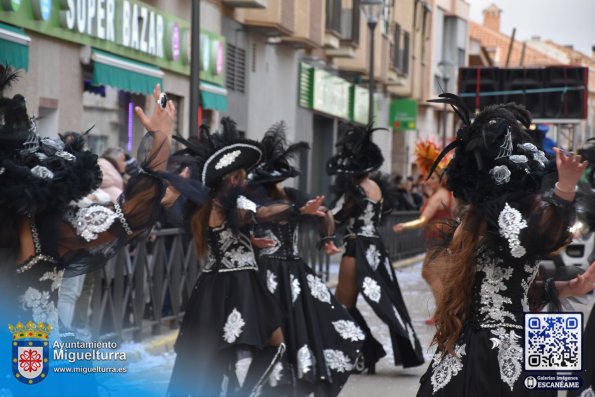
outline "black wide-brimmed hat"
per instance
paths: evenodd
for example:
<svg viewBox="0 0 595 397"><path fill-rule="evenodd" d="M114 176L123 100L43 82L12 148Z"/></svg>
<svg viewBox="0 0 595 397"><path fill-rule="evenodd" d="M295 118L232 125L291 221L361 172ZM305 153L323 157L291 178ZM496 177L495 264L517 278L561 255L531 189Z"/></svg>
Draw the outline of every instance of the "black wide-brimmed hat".
<svg viewBox="0 0 595 397"><path fill-rule="evenodd" d="M207 126L201 126L199 139L187 140L178 136L173 137L183 143L187 148L177 153L178 158L181 155L191 156L197 175L192 175L198 178L202 184L210 188L216 188L226 174L239 169L244 169L249 172L258 165L262 157L262 148L259 142L248 139L241 138L235 122L229 118L222 118L222 131L211 134Z"/></svg>
<svg viewBox="0 0 595 397"><path fill-rule="evenodd" d="M433 102L450 104L463 123L457 134L456 139L443 150L436 160L430 173L434 170L449 151L455 149L454 156L446 170L448 188L453 192L454 196L466 203L481 205L485 203L505 202L511 194L522 192L526 194L537 193L542 189L542 182L546 174L550 174L556 170L544 152L537 147L528 131L531 121L531 115L523 106L511 103L487 106L471 121L469 113L461 99L453 94L445 93L440 95L441 99L429 100Z"/></svg>
<svg viewBox="0 0 595 397"><path fill-rule="evenodd" d="M35 120L27 115L26 100L22 95L17 94L10 98L0 98L0 165L0 205L5 211L10 209L13 213L32 215L46 210L60 212L73 201L77 201L93 191L100 185L102 176L97 161L97 156L84 149L84 134L71 133L69 139L58 138L54 139L38 136ZM0 92L9 87L17 79L17 74L11 68L0 65Z"/></svg>
<svg viewBox="0 0 595 397"><path fill-rule="evenodd" d="M371 136L374 131L387 129L381 128L372 128L372 125L362 127L349 124L346 124L341 127L345 130L344 137L336 144L337 152L327 163L327 172L329 175L342 174L363 174L377 170L383 163L384 159L380 148L371 140Z"/></svg>
<svg viewBox="0 0 595 397"><path fill-rule="evenodd" d="M289 162L301 152L309 149L309 144L305 142L300 142L288 145L286 139L286 127L285 122L281 121L272 125L267 131L261 141L263 152L263 157L262 161L251 173L249 179L252 184L268 184L277 183L296 176L301 173Z"/></svg>

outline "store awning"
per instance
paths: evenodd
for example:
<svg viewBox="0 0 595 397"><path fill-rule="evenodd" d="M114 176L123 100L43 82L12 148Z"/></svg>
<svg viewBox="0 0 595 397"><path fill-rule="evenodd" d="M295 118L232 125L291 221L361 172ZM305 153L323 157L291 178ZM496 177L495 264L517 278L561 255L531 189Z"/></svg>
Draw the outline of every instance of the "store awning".
<svg viewBox="0 0 595 397"><path fill-rule="evenodd" d="M227 91L225 88L203 82L201 81L200 85L201 99L201 107L205 109L211 109L225 112L228 110Z"/></svg>
<svg viewBox="0 0 595 397"><path fill-rule="evenodd" d="M93 84L98 85L107 85L125 91L143 94L151 94L156 84L158 83L162 84L162 78L164 74L159 68L95 49L93 49L91 58L94 62L93 71Z"/></svg>
<svg viewBox="0 0 595 397"><path fill-rule="evenodd" d="M7 64L17 69L21 69L28 70L29 56L29 46L31 39L30 37L26 35L23 29L6 24L0 23L0 64L5 65Z"/></svg>

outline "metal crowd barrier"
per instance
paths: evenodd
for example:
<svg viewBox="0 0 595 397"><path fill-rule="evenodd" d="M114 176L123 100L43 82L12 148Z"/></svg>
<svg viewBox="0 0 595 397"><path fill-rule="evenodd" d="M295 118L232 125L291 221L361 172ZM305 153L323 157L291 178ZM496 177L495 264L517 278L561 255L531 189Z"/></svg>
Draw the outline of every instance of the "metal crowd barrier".
<svg viewBox="0 0 595 397"><path fill-rule="evenodd" d="M93 290L91 298L90 332L96 338L130 335L135 340L140 340L148 332L157 333L164 324L176 327L186 307L189 297L200 272L201 263L197 260L194 246L189 236L180 229L165 229L153 231L147 239L132 246L125 247L100 270L88 276L93 278ZM392 233L391 226L395 223L410 220L418 216L418 212L395 212L389 216L385 225L381 227L381 234L393 261L416 255L424 251L423 243L420 231L408 231L398 234ZM303 258L323 280L328 281L331 259L322 251L317 248L319 237L318 231L311 227L304 227L300 234L299 249ZM341 258L337 256L333 260L338 262Z"/></svg>

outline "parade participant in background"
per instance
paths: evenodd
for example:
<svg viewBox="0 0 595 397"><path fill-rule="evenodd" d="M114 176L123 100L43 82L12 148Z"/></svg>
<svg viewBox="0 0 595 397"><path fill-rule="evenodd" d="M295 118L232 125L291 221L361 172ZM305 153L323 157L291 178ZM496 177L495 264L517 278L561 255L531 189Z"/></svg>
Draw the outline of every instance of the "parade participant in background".
<svg viewBox="0 0 595 397"><path fill-rule="evenodd" d="M210 135L206 127L202 128L199 142L180 139L187 147L180 155L187 157L182 162L190 166L192 179L211 189L206 198L199 192L194 198L185 186L176 184L187 180L181 178L172 185L193 204L189 209L187 218L191 223L197 255L205 260L205 264L189 299L175 348L177 354L168 391L171 396L223 395L237 393L247 395L258 392L268 380L285 349L281 327L283 315L275 298L267 289L259 275L250 236L253 222L290 220L302 214L317 214L322 198L309 201L299 208L291 204L281 203L258 207L245 196L246 174L260 162L263 150L258 142L240 138L234 122L229 119L222 119L222 132ZM240 358L239 353L246 349L252 350L252 360L244 381L240 382L236 375L236 364Z"/></svg>
<svg viewBox="0 0 595 397"><path fill-rule="evenodd" d="M410 367L421 365L424 361L421 346L416 335L404 302L392 263L380 237L378 229L383 213L391 210L391 201L388 178L381 178L371 174L383 164L383 157L379 147L371 141L371 135L376 130L369 126L365 128L352 126L348 126L343 138L337 145L337 154L327 162L327 172L331 175L337 175L333 188L336 198L332 211L336 221L346 225L346 233L344 238L345 251L340 264L339 280L336 292L338 300L343 304L365 333L366 338L363 347L363 364L359 369L367 368L369 373L375 373L375 363L386 354L381 344L372 336L370 328L356 306L357 298L360 291L377 315L389 326L393 349L395 365Z"/></svg>
<svg viewBox="0 0 595 397"><path fill-rule="evenodd" d="M433 252L433 248L440 239L443 233L442 229L448 226L445 220L453 218L454 200L452 195L446 188L446 180L443 176L443 170L447 166L449 159L445 157L436 168L435 172L430 175L430 170L440 151L432 140L427 140L416 144L416 162L424 177L426 186L431 192L430 196L424 203L420 211L420 217L411 221L393 225L393 231L399 233L405 230L424 228L423 235L427 249L422 268L422 276L431 288L435 301L438 302L442 287L441 277L445 264ZM430 318L424 321L429 325L434 325L434 319Z"/></svg>
<svg viewBox="0 0 595 397"><path fill-rule="evenodd" d="M37 328L42 322L46 330L50 327L58 331L57 295L64 271L72 276L88 272L100 266L121 247L145 232L158 215L164 184L155 173L165 169L169 152L175 109L170 101L164 108L157 107L149 119L139 107L135 112L153 140L144 165L144 172L132 181L117 202L107 205L93 204L84 208L71 205L99 187L101 176L96 156L84 149L84 141L81 135L68 140L43 138L37 134L35 120L28 116L24 96L17 94L10 98L0 98L0 161L0 217L3 221L0 230L0 289L2 296L0 307L0 317L11 324L32 322ZM0 93L16 80L16 73L9 68L0 67ZM160 89L157 85L153 94L156 101L160 96ZM5 335L7 327L0 327L2 337L13 338ZM63 395L69 395L77 390L64 390ZM48 387L54 382L48 379L43 384Z"/></svg>
<svg viewBox="0 0 595 397"><path fill-rule="evenodd" d="M285 362L288 367L283 369L279 383L288 382L293 390L286 390L288 396L304 396L313 392L317 395L336 396L343 387L358 356L364 335L324 283L301 258L298 249L299 223L311 217L301 217L278 223L258 223L255 234L270 240L270 245L258 251L258 264L269 290L279 301L285 316L282 327L287 347ZM309 199L305 194L295 189L280 186L284 180L299 175L299 171L290 165L290 160L300 152L309 149L308 144L302 142L287 146L285 134L285 123L279 122L268 130L261 142L264 156L263 161L250 175L250 187L258 201L290 203L298 207L303 206ZM326 211L322 231L321 245L328 255L340 252L334 244L334 220L330 211Z"/></svg>
<svg viewBox="0 0 595 397"><path fill-rule="evenodd" d="M538 270L537 259L566 243L569 237L568 228L573 219L575 186L585 167L578 156L556 151L558 182L545 195L540 195L548 159L532 142L526 131L530 124L530 115L523 107L513 104L487 106L472 123L462 101L452 94L441 94L442 99L432 101L451 104L463 122L455 141L444 149L437 162L451 149L456 148L454 156L446 170L448 189L468 207L443 254L448 262L443 291L435 315L437 330L433 340L439 346L426 373L422 377L418 396L523 396L549 393L542 390L535 392L523 386L523 313L541 308L548 299L583 294L593 289L595 266L571 282L536 281Z"/></svg>

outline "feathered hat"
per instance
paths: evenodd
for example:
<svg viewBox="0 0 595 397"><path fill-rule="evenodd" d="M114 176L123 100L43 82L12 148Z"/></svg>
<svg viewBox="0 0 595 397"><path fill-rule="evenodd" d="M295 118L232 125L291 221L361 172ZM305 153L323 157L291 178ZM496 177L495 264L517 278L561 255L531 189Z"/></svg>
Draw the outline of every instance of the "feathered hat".
<svg viewBox="0 0 595 397"><path fill-rule="evenodd" d="M68 140L62 139L41 138L36 132L36 124L34 119L28 116L25 99L20 93L10 98L0 98L0 118L3 122L0 126L0 206L17 214L33 214L47 210L58 212L62 210L72 201L79 200L97 188L101 182L101 171L97 164L97 156L84 149L84 134L72 134ZM17 79L17 74L8 67L0 66L0 92L9 87Z"/></svg>
<svg viewBox="0 0 595 397"><path fill-rule="evenodd" d="M429 177L433 164L440 154L440 148L431 138L417 143L415 151L416 159L416 163L422 175L426 177ZM438 173L441 176L444 170L447 166L452 156L449 154L442 159L437 165L434 171Z"/></svg>
<svg viewBox="0 0 595 397"><path fill-rule="evenodd" d="M244 169L249 173L262 159L262 148L259 142L247 139L241 138L235 122L229 118L223 118L221 122L222 131L211 134L206 126L201 127L199 139L187 140L179 136L174 136L174 138L184 144L187 148L179 152L177 156L184 155L190 156L194 163L193 172L199 175L194 175L202 184L210 188L217 187L224 175L239 169Z"/></svg>
<svg viewBox="0 0 595 397"><path fill-rule="evenodd" d="M449 190L453 191L454 195L466 203L481 204L493 201L503 201L512 193L537 193L541 188L543 176L553 167L548 167L549 160L543 151L538 149L527 131L531 123L531 117L528 111L522 106L512 103L488 106L471 121L468 111L460 98L453 94L445 93L440 95L440 99L430 100L429 102L450 104L463 123L457 134L456 139L443 150L434 163L430 172L434 171L449 152L455 148L455 153L446 170Z"/></svg>
<svg viewBox="0 0 595 397"><path fill-rule="evenodd" d="M263 152L263 158L261 163L254 169L250 175L250 181L254 184L267 184L280 182L286 179L294 177L301 173L290 164L290 160L294 159L299 153L309 149L309 144L305 142L300 142L288 145L286 139L286 127L285 122L281 121L272 125L267 131L261 141Z"/></svg>
<svg viewBox="0 0 595 397"><path fill-rule="evenodd" d="M363 174L377 170L382 164L384 160L380 148L371 140L371 136L374 131L387 129L381 128L373 128L371 124L365 127L361 127L349 124L346 124L342 127L345 132L343 138L336 144L337 152L327 163L327 172L329 175L342 174Z"/></svg>

